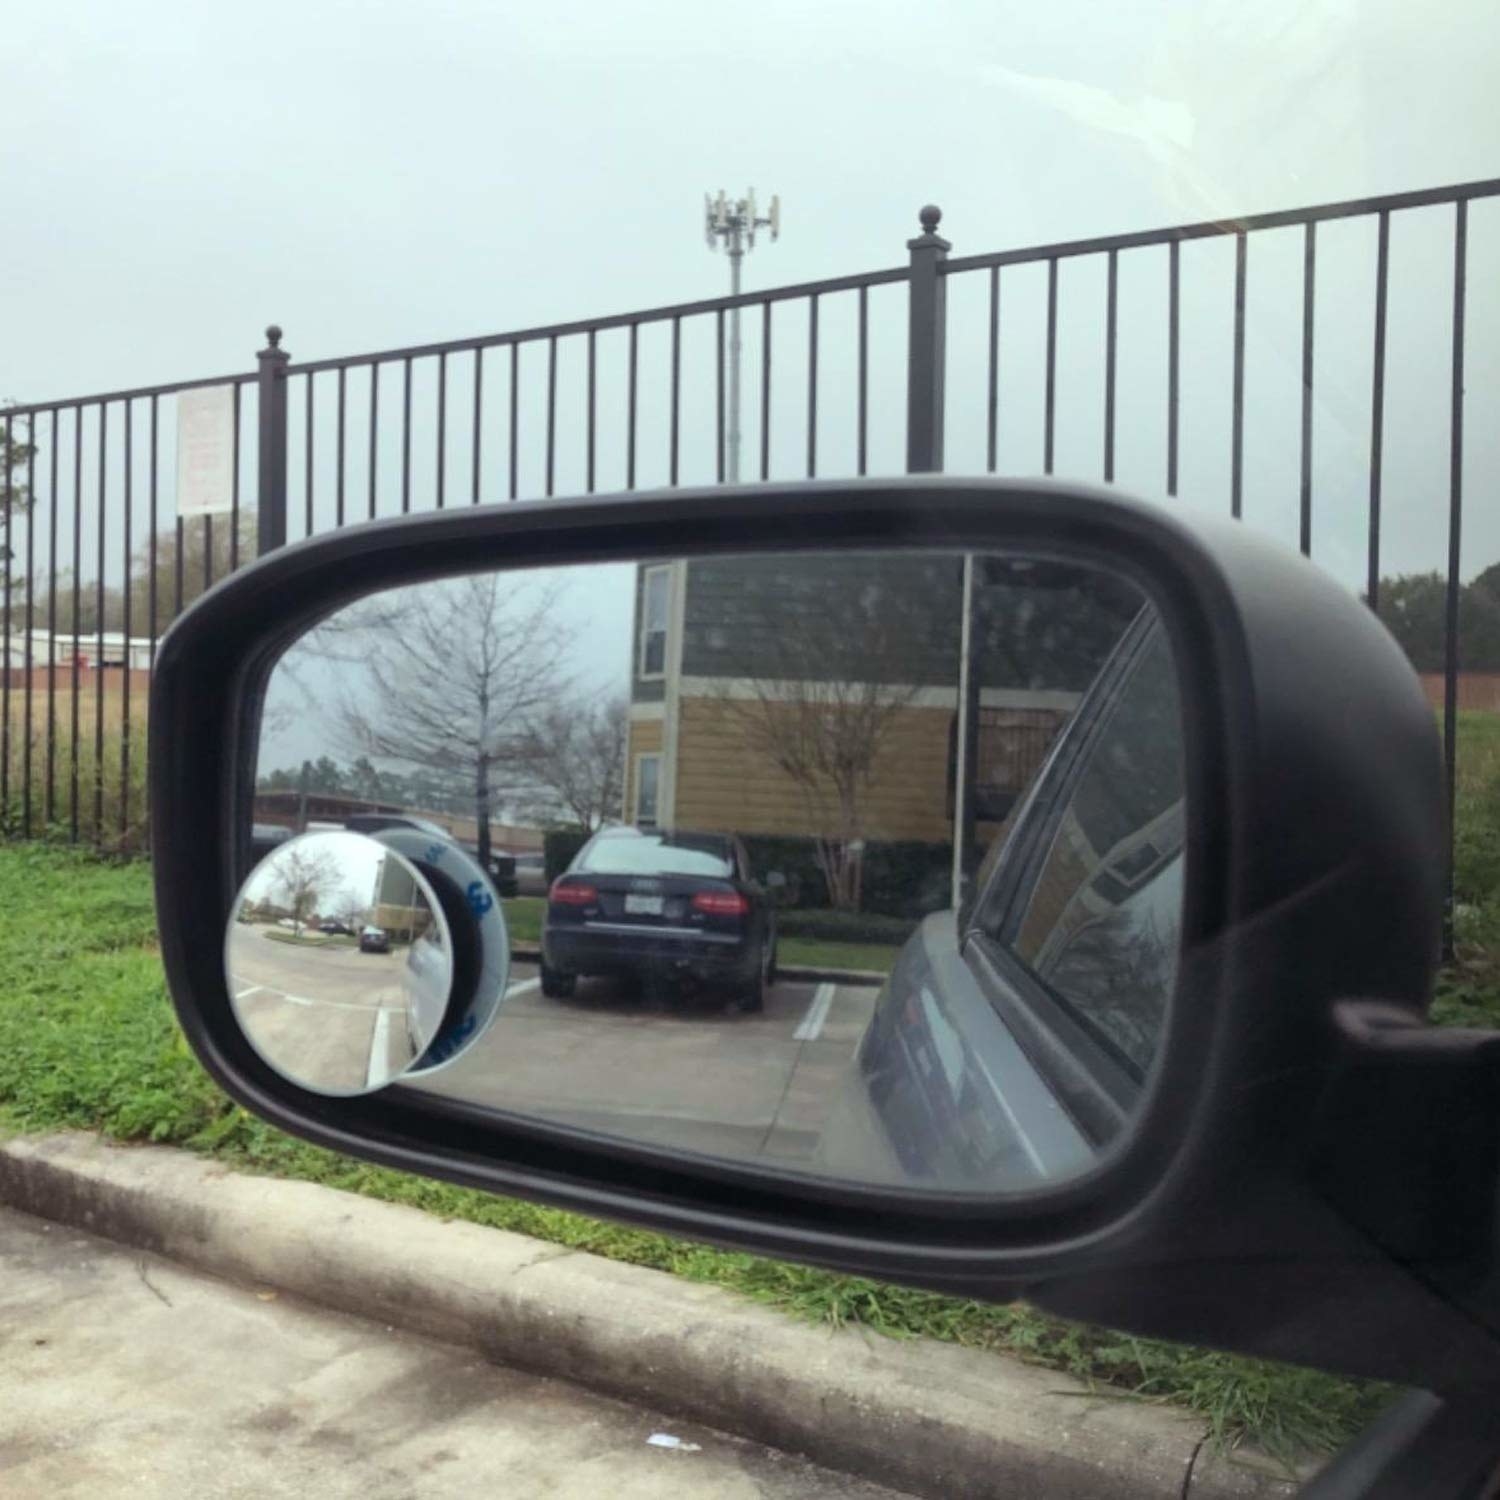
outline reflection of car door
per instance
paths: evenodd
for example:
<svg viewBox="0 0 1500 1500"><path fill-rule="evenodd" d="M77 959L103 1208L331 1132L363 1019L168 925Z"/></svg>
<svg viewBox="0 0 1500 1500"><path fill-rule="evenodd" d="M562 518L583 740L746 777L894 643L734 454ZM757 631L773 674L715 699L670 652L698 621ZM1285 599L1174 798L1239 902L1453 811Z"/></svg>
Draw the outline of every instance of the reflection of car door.
<svg viewBox="0 0 1500 1500"><path fill-rule="evenodd" d="M1184 800L1179 704L1170 652L1160 625L1147 615L1134 626L1080 710L979 898L961 937L966 967L1085 1135L1100 1147L1116 1134L1135 1105L1150 1067L1176 973L1183 889Z"/></svg>

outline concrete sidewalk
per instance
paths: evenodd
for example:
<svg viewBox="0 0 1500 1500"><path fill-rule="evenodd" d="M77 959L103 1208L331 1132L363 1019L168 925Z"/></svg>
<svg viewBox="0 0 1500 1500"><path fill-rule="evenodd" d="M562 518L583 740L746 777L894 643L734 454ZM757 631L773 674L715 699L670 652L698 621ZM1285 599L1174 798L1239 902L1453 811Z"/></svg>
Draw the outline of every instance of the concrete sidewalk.
<svg viewBox="0 0 1500 1500"><path fill-rule="evenodd" d="M984 1352L924 1341L895 1342L857 1331L808 1327L722 1290L505 1233L302 1183L236 1175L206 1159L169 1149L114 1147L82 1134L13 1140L0 1149L0 1202L158 1253L222 1277L296 1294L314 1302L478 1352L498 1363L570 1380L923 1496L1056 1500L1140 1500L1184 1496L1207 1500L1290 1495L1294 1486L1249 1457L1225 1460L1207 1448L1201 1424L1179 1411L1090 1393L1065 1377Z"/></svg>
<svg viewBox="0 0 1500 1500"><path fill-rule="evenodd" d="M588 1393L575 1385L496 1367L475 1353L318 1308L267 1288L242 1288L50 1222L0 1210L0 1495L61 1500L303 1500L423 1500L474 1495L574 1500L902 1500L898 1493L694 1424Z"/></svg>

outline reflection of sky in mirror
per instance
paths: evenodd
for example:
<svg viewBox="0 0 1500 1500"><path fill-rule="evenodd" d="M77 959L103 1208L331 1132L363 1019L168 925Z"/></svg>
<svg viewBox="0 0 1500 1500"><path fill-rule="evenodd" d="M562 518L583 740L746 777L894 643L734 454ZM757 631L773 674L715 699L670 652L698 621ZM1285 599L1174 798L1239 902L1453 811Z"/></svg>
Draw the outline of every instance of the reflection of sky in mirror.
<svg viewBox="0 0 1500 1500"><path fill-rule="evenodd" d="M557 662L558 677L569 682L580 697L628 696L635 571L634 564L610 564L518 572L512 576L529 591L558 587L551 614L570 638L565 655ZM341 642L338 661L321 658L313 642L293 646L275 670L268 687L257 772L294 767L324 755L342 763L361 753L359 746L342 741L338 722L340 704L361 697L362 685L357 641ZM444 585L428 583L362 601L355 611L387 597L420 603L423 591ZM330 621L335 627L347 612L341 612Z"/></svg>
<svg viewBox="0 0 1500 1500"><path fill-rule="evenodd" d="M290 840L280 846L258 866L245 884L241 899L256 904L279 898L283 892L283 877L290 856L299 854L307 858L332 857L339 863L339 881L335 890L319 893L319 899L326 907L340 895L352 896L358 902L368 904L374 894L377 872L389 853L383 846L362 835L343 832L319 832Z"/></svg>

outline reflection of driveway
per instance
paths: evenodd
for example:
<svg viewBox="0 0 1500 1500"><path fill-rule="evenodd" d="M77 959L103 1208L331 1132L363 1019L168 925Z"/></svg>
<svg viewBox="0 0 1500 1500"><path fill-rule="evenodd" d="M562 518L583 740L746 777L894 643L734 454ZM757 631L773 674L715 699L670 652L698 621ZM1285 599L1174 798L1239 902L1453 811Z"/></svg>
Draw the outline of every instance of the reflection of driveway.
<svg viewBox="0 0 1500 1500"><path fill-rule="evenodd" d="M509 994L493 1027L448 1070L412 1085L489 1107L533 1114L620 1136L684 1150L741 1159L809 1160L837 1098L842 1076L873 1013L875 988L781 983L768 992L765 1011L751 1015L729 1014L688 999L679 1007L631 996L606 979L583 980L570 1000L545 999L530 971L516 969Z"/></svg>
<svg viewBox="0 0 1500 1500"><path fill-rule="evenodd" d="M406 1002L401 980L405 965L404 949L392 954L361 954L354 946L305 946L269 938L266 927L237 923L233 926L228 955L231 991L237 1015L257 1050L281 1071L312 1088L337 1093L356 1092L389 1079L412 1061L406 1023Z"/></svg>

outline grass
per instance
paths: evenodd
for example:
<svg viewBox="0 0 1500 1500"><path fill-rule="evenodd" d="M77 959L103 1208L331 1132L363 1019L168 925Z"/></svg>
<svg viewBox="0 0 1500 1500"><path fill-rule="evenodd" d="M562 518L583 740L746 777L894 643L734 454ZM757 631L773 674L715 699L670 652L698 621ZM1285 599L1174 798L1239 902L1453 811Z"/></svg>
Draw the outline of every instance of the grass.
<svg viewBox="0 0 1500 1500"><path fill-rule="evenodd" d="M262 930L262 936L271 941L303 947L324 948L340 947L347 948L355 946L356 939L345 935L332 935L316 933L296 934L290 931L272 928Z"/></svg>
<svg viewBox="0 0 1500 1500"><path fill-rule="evenodd" d="M900 947L884 944L839 942L796 937L781 937L778 941L778 960L783 965L800 965L812 967L874 971L884 974L889 973Z"/></svg>
<svg viewBox="0 0 1500 1500"><path fill-rule="evenodd" d="M782 936L778 944L779 959L784 964L836 968L873 970L883 973L890 972L898 947L882 944L837 942ZM512 943L539 944L545 899L537 897L517 897L502 902Z"/></svg>
<svg viewBox="0 0 1500 1500"><path fill-rule="evenodd" d="M259 1173L299 1178L534 1237L725 1287L803 1319L830 1325L858 1325L895 1338L923 1336L1006 1353L1077 1376L1119 1396L1177 1403L1197 1413L1224 1444L1249 1440L1286 1461L1337 1446L1369 1418L1386 1397L1381 1389L1324 1375L1064 1322L1021 1304L1001 1306L921 1292L725 1251L364 1164L290 1138L232 1104L203 1073L174 1023L156 950L148 868L143 863L102 863L80 851L14 843L0 848L0 902L10 932L26 938L0 945L0 1130L33 1132L64 1128L95 1130L117 1140L175 1144Z"/></svg>
<svg viewBox="0 0 1500 1500"><path fill-rule="evenodd" d="M540 942L542 920L547 902L542 897L515 897L503 901L502 906L510 938L513 943L536 944Z"/></svg>

